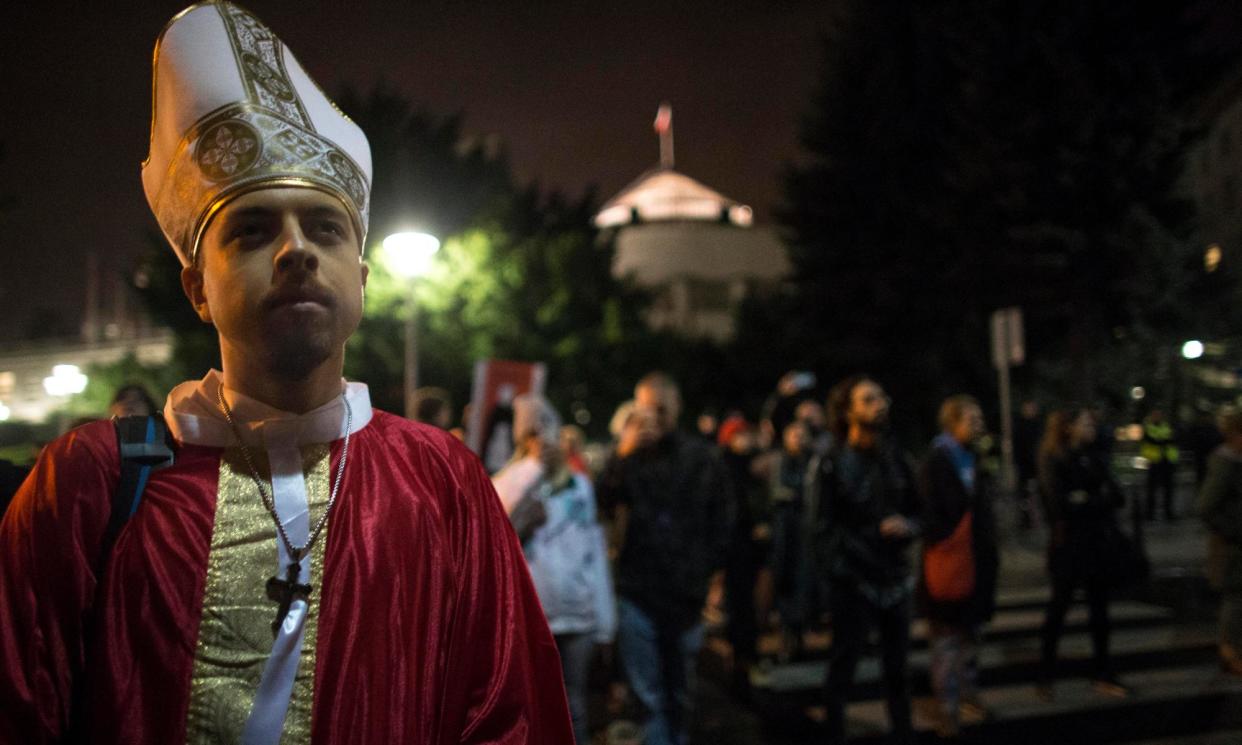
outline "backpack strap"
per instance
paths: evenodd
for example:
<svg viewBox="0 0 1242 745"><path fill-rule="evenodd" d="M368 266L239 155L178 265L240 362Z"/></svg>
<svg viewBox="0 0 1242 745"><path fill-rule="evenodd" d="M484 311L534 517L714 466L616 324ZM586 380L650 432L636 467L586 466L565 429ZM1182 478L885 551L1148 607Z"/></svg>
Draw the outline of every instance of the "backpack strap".
<svg viewBox="0 0 1242 745"><path fill-rule="evenodd" d="M136 511L151 472L172 465L174 458L174 444L161 414L154 414L112 418L117 437L120 462L120 477L111 498L111 512L101 543L95 567L96 575L100 580L95 592L98 594L113 545L123 527ZM69 723L61 745L88 744L92 739L86 728L88 702L85 693L85 672L78 668L74 672ZM97 613L92 613L85 619L82 638L86 640L92 638L97 618Z"/></svg>
<svg viewBox="0 0 1242 745"><path fill-rule="evenodd" d="M173 442L162 415L156 414L113 418L118 441L120 460L120 478L116 489L112 496L112 509L101 546L101 563L105 561L113 543L124 525L136 511L151 472L172 465L174 458Z"/></svg>

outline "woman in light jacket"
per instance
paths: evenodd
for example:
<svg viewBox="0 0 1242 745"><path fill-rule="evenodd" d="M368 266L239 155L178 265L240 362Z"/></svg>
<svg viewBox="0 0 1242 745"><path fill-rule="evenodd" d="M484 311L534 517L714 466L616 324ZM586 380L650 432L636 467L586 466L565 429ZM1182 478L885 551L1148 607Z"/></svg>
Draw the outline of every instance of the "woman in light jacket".
<svg viewBox="0 0 1242 745"><path fill-rule="evenodd" d="M576 741L581 745L589 742L587 719L587 677L596 644L612 644L616 630L616 611L603 533L597 521L593 487L585 475L569 470L558 444L559 419L547 400L535 395L522 395L514 401L515 452L512 459L492 480L523 545L531 576L559 650Z"/></svg>

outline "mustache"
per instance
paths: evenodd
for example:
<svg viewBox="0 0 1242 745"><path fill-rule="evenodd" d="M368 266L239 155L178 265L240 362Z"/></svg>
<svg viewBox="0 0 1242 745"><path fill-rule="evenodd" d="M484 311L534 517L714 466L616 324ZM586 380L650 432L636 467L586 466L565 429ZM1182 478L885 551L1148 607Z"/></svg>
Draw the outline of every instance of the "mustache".
<svg viewBox="0 0 1242 745"><path fill-rule="evenodd" d="M292 285L275 288L265 297L262 303L263 310L272 310L283 305L304 302L313 302L329 308L335 306L335 297L327 289L314 285Z"/></svg>

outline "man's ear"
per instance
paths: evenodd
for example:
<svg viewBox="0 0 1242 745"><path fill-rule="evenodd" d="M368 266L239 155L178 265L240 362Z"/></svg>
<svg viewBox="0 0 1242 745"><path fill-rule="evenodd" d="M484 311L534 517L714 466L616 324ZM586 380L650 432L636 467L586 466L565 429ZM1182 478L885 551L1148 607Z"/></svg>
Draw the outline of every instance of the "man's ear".
<svg viewBox="0 0 1242 745"><path fill-rule="evenodd" d="M369 274L369 265L364 261L360 262L361 281L361 285L364 295Z"/></svg>
<svg viewBox="0 0 1242 745"><path fill-rule="evenodd" d="M204 323L212 323L211 315L203 287L204 282L201 270L195 266L184 266L180 275L183 291L197 314Z"/></svg>

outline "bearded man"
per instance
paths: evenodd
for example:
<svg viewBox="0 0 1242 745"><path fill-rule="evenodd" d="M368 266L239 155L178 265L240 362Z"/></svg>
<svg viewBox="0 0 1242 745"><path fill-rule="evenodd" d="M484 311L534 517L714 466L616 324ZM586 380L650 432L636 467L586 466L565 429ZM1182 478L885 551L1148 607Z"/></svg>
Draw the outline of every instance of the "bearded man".
<svg viewBox="0 0 1242 745"><path fill-rule="evenodd" d="M368 268L362 260L372 168L363 132L337 111L280 41L251 14L227 2L205 2L176 15L156 43L151 153L143 168L144 189L158 221L183 264L182 285L196 313L218 331L223 370L173 389L163 410L176 462L149 475L136 508L113 536L108 526L120 470L117 436L107 421L77 428L48 447L0 526L0 742L59 742L89 732L93 742L397 743L572 742L558 657L515 537L479 460L446 433L372 409L365 385L343 381L344 345L360 321Z"/></svg>

